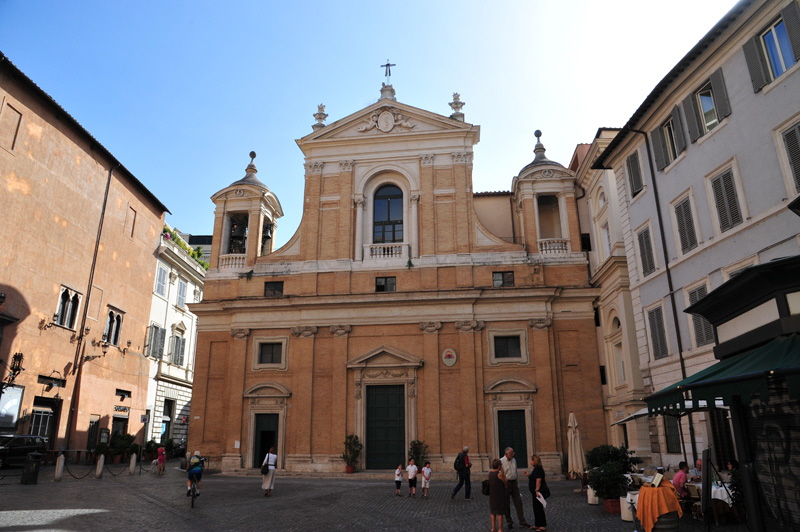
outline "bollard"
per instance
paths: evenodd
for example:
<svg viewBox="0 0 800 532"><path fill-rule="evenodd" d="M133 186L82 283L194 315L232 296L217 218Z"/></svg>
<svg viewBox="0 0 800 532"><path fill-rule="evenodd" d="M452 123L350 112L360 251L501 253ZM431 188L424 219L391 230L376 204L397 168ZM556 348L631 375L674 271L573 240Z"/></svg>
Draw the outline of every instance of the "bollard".
<svg viewBox="0 0 800 532"><path fill-rule="evenodd" d="M136 470L137 456L136 454L132 454L130 458L129 473L129 475L134 475Z"/></svg>
<svg viewBox="0 0 800 532"><path fill-rule="evenodd" d="M38 480L38 475L43 457L42 453L32 452L28 453L21 478L21 484L37 484Z"/></svg>
<svg viewBox="0 0 800 532"><path fill-rule="evenodd" d="M64 468L66 462L66 458L64 454L59 454L56 461L56 466L54 480L58 481L62 480Z"/></svg>
<svg viewBox="0 0 800 532"><path fill-rule="evenodd" d="M101 455L98 459L95 473L95 477L99 479L102 478L102 474L105 463L105 455Z"/></svg>

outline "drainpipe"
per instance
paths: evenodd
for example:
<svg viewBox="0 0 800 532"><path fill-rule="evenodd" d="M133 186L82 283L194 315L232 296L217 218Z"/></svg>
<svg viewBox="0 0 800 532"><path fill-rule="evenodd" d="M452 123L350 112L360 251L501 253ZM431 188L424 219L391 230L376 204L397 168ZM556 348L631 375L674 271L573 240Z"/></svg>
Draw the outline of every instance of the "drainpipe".
<svg viewBox="0 0 800 532"><path fill-rule="evenodd" d="M77 409L80 396L80 387L85 348L85 329L92 289L105 215L113 172L121 164L118 162L109 168L106 186L96 236L95 246L89 276L85 301L83 307L79 332L76 343L76 349L72 373L76 375L67 423L66 436L66 450L70 449L71 435L77 414Z"/></svg>
<svg viewBox="0 0 800 532"><path fill-rule="evenodd" d="M648 156L648 161L655 199L656 208L656 212L667 281L672 312L673 321L676 333L681 374L681 379L685 379L687 376L684 358L683 357L683 349L681 337L681 330L678 316L673 283L671 271L668 262L668 253L666 244L663 220L659 198L658 189L651 148L648 142L648 136L646 132L634 129L630 129L631 132L641 134L645 140L645 145ZM696 462L698 456L697 454L696 441L691 412L687 414L693 457L693 461Z"/></svg>

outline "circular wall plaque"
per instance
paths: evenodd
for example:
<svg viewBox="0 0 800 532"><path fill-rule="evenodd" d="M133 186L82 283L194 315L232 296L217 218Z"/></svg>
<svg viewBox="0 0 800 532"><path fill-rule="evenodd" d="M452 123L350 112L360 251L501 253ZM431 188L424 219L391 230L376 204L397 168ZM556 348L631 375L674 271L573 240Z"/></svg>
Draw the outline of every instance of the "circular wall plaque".
<svg viewBox="0 0 800 532"><path fill-rule="evenodd" d="M393 115L388 111L384 111L378 116L377 126L381 131L388 132L393 129L395 120Z"/></svg>
<svg viewBox="0 0 800 532"><path fill-rule="evenodd" d="M446 348L442 353L442 360L445 365L449 367L453 366L457 360L457 355L455 351L450 348Z"/></svg>

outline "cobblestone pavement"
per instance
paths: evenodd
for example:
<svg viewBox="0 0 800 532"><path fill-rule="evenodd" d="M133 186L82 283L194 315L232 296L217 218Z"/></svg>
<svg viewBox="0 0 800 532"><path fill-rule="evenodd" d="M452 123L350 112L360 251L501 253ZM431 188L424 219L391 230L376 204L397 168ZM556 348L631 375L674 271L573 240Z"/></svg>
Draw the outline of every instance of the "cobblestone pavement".
<svg viewBox="0 0 800 532"><path fill-rule="evenodd" d="M488 498L480 494L480 472L474 475L472 501L465 501L463 489L453 501L449 498L456 479L451 472L435 472L429 498L408 498L405 485L402 497L395 497L393 472L387 472L385 481L351 475L346 478L295 478L279 476L271 498L265 498L260 487L260 476L205 475L202 494L193 510L185 493L185 472L179 469L176 462L170 462L163 478L145 472L129 476L122 465L109 465L102 479L89 477L79 480L65 473L65 479L55 483L53 466L42 467L36 486L20 484L21 467L0 471L0 532L11 531L198 531L471 531L486 532L490 530ZM550 481L552 493L547 505L548 532L634 532L634 523L622 521L620 516L605 513L601 506L588 506L585 494L576 493L577 482ZM682 531L702 532L703 526L685 515L680 525ZM524 488L522 496L529 523L533 522L530 494ZM73 466L69 468L77 477L89 472L89 466ZM725 532L744 532L744 525L713 528Z"/></svg>

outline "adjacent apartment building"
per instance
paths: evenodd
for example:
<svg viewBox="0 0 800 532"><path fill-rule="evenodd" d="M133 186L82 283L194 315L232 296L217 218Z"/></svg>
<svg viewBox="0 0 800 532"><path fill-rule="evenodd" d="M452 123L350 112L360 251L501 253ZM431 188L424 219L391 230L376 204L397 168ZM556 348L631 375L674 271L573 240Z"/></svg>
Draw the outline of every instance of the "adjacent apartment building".
<svg viewBox="0 0 800 532"><path fill-rule="evenodd" d="M474 193L472 187L473 146L479 142L480 128L464 121L459 94L454 94L449 117L397 102L393 87L384 84L378 101L329 125L321 105L312 132L297 141L305 156L304 203L288 207L304 211L298 230L281 249L273 249L273 233L284 208L264 182L281 176L260 177L253 159L244 177L211 196L216 208L211 260L202 302L189 306L199 319L189 447L201 449L222 471L259 467L268 448L276 445L280 468L297 471L341 471L344 437L354 433L365 444L358 466L367 469L392 469L407 460L407 450L414 439L427 443L431 461L446 469L466 444L478 471L512 445L520 457L538 453L550 474L560 474L567 449L567 419L572 410L578 416L585 449L606 442L593 304L599 292L588 283L586 256L582 251L575 197L575 173L546 157L543 143L537 142L534 159L510 182L510 192Z"/></svg>
<svg viewBox="0 0 800 532"><path fill-rule="evenodd" d="M144 353L151 358L150 373L151 382L148 392L147 408L150 421L145 439L166 442L169 438L178 441L185 439L188 433L189 413L191 404L197 324L197 318L189 309L189 304L200 302L206 269L186 251L187 245L179 234L166 225L160 237L157 253L150 318Z"/></svg>
<svg viewBox="0 0 800 532"><path fill-rule="evenodd" d="M24 369L0 397L0 431L47 436L50 449L91 449L115 432L130 433L141 438L146 410L149 362L144 355L154 279L155 256L167 209L143 184L46 93L0 53L0 185L4 206L0 224L0 349L0 375L4 378L18 353Z"/></svg>
<svg viewBox="0 0 800 532"><path fill-rule="evenodd" d="M606 202L610 192L617 195L608 204L618 210L619 223L609 225L612 255L625 252L628 279L599 278L606 266L600 266L592 277L603 282L603 293L613 289L604 283L629 284L631 308L604 314L607 357L623 356L606 363L620 379L627 351L636 354L645 393L658 391L713 364L714 329L702 316L685 314L684 310L745 268L798 253L800 240L795 216L785 208L800 192L800 10L796 0L740 1L663 79L591 165L597 182L613 171L613 185L604 190ZM727 409L709 408L682 416L639 417L634 414L643 404L634 400L617 403L611 390L606 395L607 425L624 420L625 433L618 425L611 429L612 440L627 438L634 449L649 449L654 462L674 466L684 458L691 462L710 446L717 465L735 455ZM592 232L601 253L606 249L603 208L599 186L591 185ZM616 328L614 318L619 318L620 342L610 339Z"/></svg>

